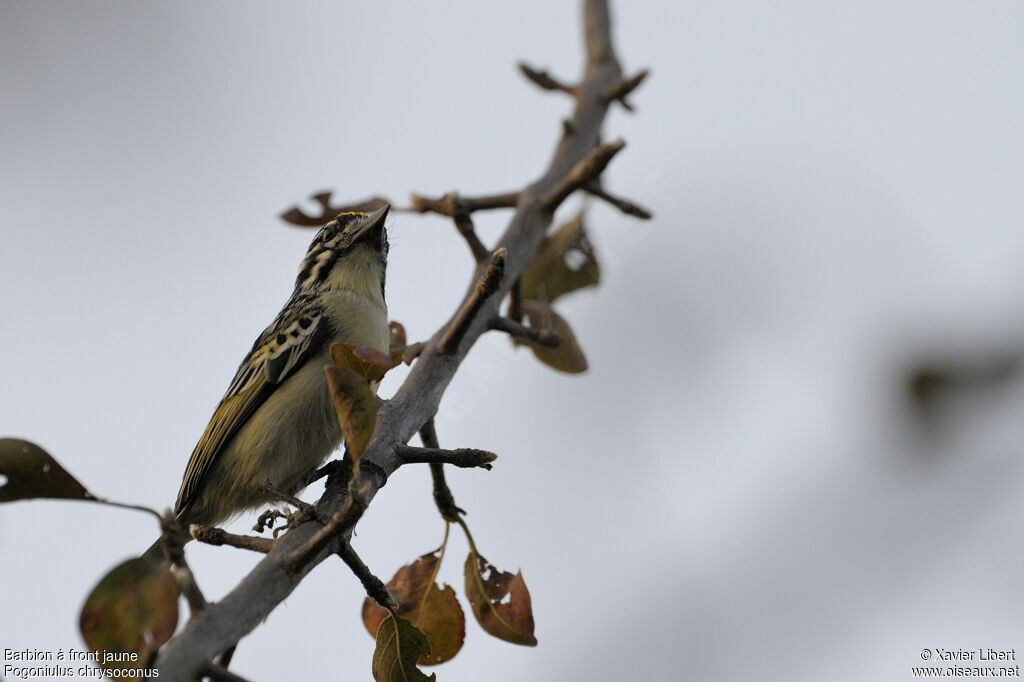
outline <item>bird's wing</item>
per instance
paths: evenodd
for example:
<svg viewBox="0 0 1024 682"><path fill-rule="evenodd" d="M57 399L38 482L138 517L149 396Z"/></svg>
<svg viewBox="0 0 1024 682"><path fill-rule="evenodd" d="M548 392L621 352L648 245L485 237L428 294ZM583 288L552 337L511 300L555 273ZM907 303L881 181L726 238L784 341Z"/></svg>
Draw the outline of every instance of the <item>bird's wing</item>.
<svg viewBox="0 0 1024 682"><path fill-rule="evenodd" d="M240 365L233 380L210 420L189 461L175 507L175 512L180 514L194 498L201 484L224 447L239 429L263 403L276 386L289 377L313 355L328 335L328 321L324 319L322 306L317 296L312 294L293 297L272 324L262 333Z"/></svg>

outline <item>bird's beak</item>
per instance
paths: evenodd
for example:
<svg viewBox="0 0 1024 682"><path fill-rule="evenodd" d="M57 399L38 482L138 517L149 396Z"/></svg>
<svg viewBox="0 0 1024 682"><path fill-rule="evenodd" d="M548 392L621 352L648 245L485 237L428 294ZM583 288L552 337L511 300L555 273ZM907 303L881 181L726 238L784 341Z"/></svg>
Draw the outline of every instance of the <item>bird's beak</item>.
<svg viewBox="0 0 1024 682"><path fill-rule="evenodd" d="M368 214L359 227L353 242L357 242L368 238L374 234L378 234L383 227L390 208L390 204L385 204L384 206Z"/></svg>

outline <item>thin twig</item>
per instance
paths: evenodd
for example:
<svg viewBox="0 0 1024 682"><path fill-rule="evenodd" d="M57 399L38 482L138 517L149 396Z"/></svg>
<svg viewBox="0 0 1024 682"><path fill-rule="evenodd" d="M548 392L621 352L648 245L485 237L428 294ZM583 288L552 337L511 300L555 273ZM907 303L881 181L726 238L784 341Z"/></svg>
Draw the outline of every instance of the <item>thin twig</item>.
<svg viewBox="0 0 1024 682"><path fill-rule="evenodd" d="M475 197L464 197L455 192L450 192L438 198L430 198L415 194L410 197L412 211L419 213L431 212L450 217L454 217L459 212L471 213L480 210L485 210L505 208L513 208L518 204L520 192L513 192Z"/></svg>
<svg viewBox="0 0 1024 682"><path fill-rule="evenodd" d="M190 528L191 536L201 543L217 546L225 545L266 554L273 548L275 541L269 538L245 535L241 535L230 533L220 528L193 524Z"/></svg>
<svg viewBox="0 0 1024 682"><path fill-rule="evenodd" d="M620 80L611 87L605 94L606 102L618 101L623 107L632 112L634 110L632 106L625 98L640 85L649 74L649 70L644 69L632 77Z"/></svg>
<svg viewBox="0 0 1024 682"><path fill-rule="evenodd" d="M456 505L453 495L445 480L444 465L440 463L430 463L430 469L432 478L435 503L442 517L447 521L460 521L460 515L467 512ZM431 418L424 423L419 432L421 441L426 448L439 448L434 419Z"/></svg>
<svg viewBox="0 0 1024 682"><path fill-rule="evenodd" d="M451 450L428 447L417 447L404 444L397 447L397 453L403 464L422 463L434 464L432 463L449 464L462 468L483 468L488 470L492 468L491 463L497 459L497 455L485 450L466 448L462 448Z"/></svg>
<svg viewBox="0 0 1024 682"><path fill-rule="evenodd" d="M497 316L488 321L490 329L507 333L514 338L527 342L533 342L547 348L557 347L562 341L561 337L555 332L549 329L537 329L525 326L506 317Z"/></svg>
<svg viewBox="0 0 1024 682"><path fill-rule="evenodd" d="M175 515L168 510L161 518L162 533L159 543L165 557L173 566L173 573L181 591L189 604L193 619L207 608L207 602L198 585L185 557L184 550L184 545L188 538Z"/></svg>
<svg viewBox="0 0 1024 682"><path fill-rule="evenodd" d="M368 568L348 542L345 542L337 554L348 566L360 581L369 597L373 599L382 607L391 610L397 609L399 605L395 599L388 591L385 584Z"/></svg>
<svg viewBox="0 0 1024 682"><path fill-rule="evenodd" d="M503 276L506 256L506 251L503 247L493 253L490 263L477 282L472 294L465 302L458 312L438 345L440 353L451 354L457 350L470 325L475 319L481 308L498 289Z"/></svg>
<svg viewBox="0 0 1024 682"><path fill-rule="evenodd" d="M625 146L625 142L621 139L596 147L584 158L577 163L563 181L546 195L543 202L543 207L549 211L553 211L573 192L587 185L599 177L614 156Z"/></svg>
<svg viewBox="0 0 1024 682"><path fill-rule="evenodd" d="M578 96L579 90L578 86L571 86L561 82L553 77L545 70L539 70L532 67L524 62L519 62L517 66L522 74L529 80L544 90L553 91L560 91L574 96Z"/></svg>
<svg viewBox="0 0 1024 682"><path fill-rule="evenodd" d="M424 342L416 342L405 347L402 353L401 361L407 365L411 365L413 361L421 355L425 347Z"/></svg>
<svg viewBox="0 0 1024 682"><path fill-rule="evenodd" d="M521 323L524 315L523 310L523 290L522 279L518 278L510 290L508 311L507 316L510 320L517 323Z"/></svg>
<svg viewBox="0 0 1024 682"><path fill-rule="evenodd" d="M592 183L583 187L586 192L605 201L624 213L641 219L648 220L652 218L653 214L647 209L633 202L610 194L598 183Z"/></svg>
<svg viewBox="0 0 1024 682"><path fill-rule="evenodd" d="M197 584L194 575L187 564L179 564L174 569L173 573L181 591L189 605L193 619L207 609L208 603Z"/></svg>
<svg viewBox="0 0 1024 682"><path fill-rule="evenodd" d="M311 559L316 557L330 542L343 535L352 529L365 511L367 503L365 492L349 490L347 501L309 541L292 551L284 560L284 564L295 570Z"/></svg>
<svg viewBox="0 0 1024 682"><path fill-rule="evenodd" d="M479 263L485 261L491 252L480 240L476 233L473 221L469 212L464 210L456 211L453 218L457 229L467 243L476 262Z"/></svg>

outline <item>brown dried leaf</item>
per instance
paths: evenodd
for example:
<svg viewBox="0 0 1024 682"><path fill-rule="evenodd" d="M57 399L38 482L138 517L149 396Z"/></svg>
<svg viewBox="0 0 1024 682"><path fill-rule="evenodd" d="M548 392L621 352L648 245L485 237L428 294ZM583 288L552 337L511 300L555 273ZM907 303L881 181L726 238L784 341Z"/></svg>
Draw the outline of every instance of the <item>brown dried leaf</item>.
<svg viewBox="0 0 1024 682"><path fill-rule="evenodd" d="M143 667L151 654L172 636L178 621L178 587L166 562L157 563L143 558L134 558L121 563L104 576L87 598L80 615L80 630L90 650L139 654L136 662L118 663L126 667Z"/></svg>
<svg viewBox="0 0 1024 682"><path fill-rule="evenodd" d="M407 342L406 330L402 324L396 321L391 321L389 324L390 344L390 348L394 348L400 346L405 346Z"/></svg>
<svg viewBox="0 0 1024 682"><path fill-rule="evenodd" d="M366 380L354 371L345 367L326 366L325 370L329 388L344 437L347 450L353 461L357 461L365 449L371 438L376 424L377 412L376 399Z"/></svg>
<svg viewBox="0 0 1024 682"><path fill-rule="evenodd" d="M422 656L418 661L419 665L430 665L442 663L454 657L462 647L465 635L465 616L452 587L448 585L440 586L434 580L440 559L440 550L423 555L411 564L403 566L387 584L388 591L395 598L399 605L396 611L425 633L430 645L430 653ZM364 602L362 614L367 629L373 636L390 613L368 597Z"/></svg>
<svg viewBox="0 0 1024 682"><path fill-rule="evenodd" d="M359 346L349 343L332 343L330 349L331 357L335 364L340 367L348 368L368 381L379 382L387 371L394 365L388 356L372 348Z"/></svg>
<svg viewBox="0 0 1024 682"><path fill-rule="evenodd" d="M521 278L524 298L549 302L578 289L595 286L600 282L600 267L592 244L587 236L582 212L572 220L562 226L553 234L544 239L534 260Z"/></svg>
<svg viewBox="0 0 1024 682"><path fill-rule="evenodd" d="M0 442L0 502L42 498L90 500L95 499L75 478L58 464L49 454L36 444L21 439L3 438Z"/></svg>
<svg viewBox="0 0 1024 682"><path fill-rule="evenodd" d="M465 590L477 621L486 632L503 640L522 645L535 646L538 642L534 636L534 623L530 595L521 573L513 574L501 571L487 562L485 558L471 550L465 564Z"/></svg>
<svg viewBox="0 0 1024 682"><path fill-rule="evenodd" d="M426 635L406 620L391 613L381 623L377 633L377 643L372 662L372 670L374 678L378 682L428 682L436 680L436 673L427 677L416 666L417 660L430 653L430 647Z"/></svg>
<svg viewBox="0 0 1024 682"><path fill-rule="evenodd" d="M580 373L587 370L588 364L585 356L569 324L546 303L540 301L528 300L523 302L523 310L532 328L551 331L557 334L561 342L553 348L531 341L529 344L534 354L540 361L557 370L568 373Z"/></svg>

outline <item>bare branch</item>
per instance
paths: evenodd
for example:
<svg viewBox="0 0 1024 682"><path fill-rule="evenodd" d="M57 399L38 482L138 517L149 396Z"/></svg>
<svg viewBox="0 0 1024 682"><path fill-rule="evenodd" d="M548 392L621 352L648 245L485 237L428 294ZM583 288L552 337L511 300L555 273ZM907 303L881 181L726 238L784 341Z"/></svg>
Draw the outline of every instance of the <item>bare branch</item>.
<svg viewBox="0 0 1024 682"><path fill-rule="evenodd" d="M493 253L490 263L477 282L472 294L465 302L458 312L438 345L440 352L448 354L455 352L470 326L483 306L499 288L504 272L506 253L505 248L500 248Z"/></svg>
<svg viewBox="0 0 1024 682"><path fill-rule="evenodd" d="M582 188L588 193L605 201L626 214L642 219L647 220L651 219L653 215L649 210L630 201L610 194L598 183L592 183Z"/></svg>
<svg viewBox="0 0 1024 682"><path fill-rule="evenodd" d="M193 538L202 543L217 546L225 545L266 554L273 548L275 540L255 536L241 535L230 533L220 528L194 524L190 526L190 531Z"/></svg>
<svg viewBox="0 0 1024 682"><path fill-rule="evenodd" d="M485 261L490 254L490 250L481 242L476 233L470 213L463 211L457 211L454 217L456 227L467 243L476 262L479 263Z"/></svg>
<svg viewBox="0 0 1024 682"><path fill-rule="evenodd" d="M470 213L480 210L485 210L505 208L514 208L519 200L520 192L514 192L476 197L462 197L456 192L450 192L440 197L434 199L415 194L410 195L411 205L411 210L418 213L426 213L430 212L452 217L461 212Z"/></svg>
<svg viewBox="0 0 1024 682"><path fill-rule="evenodd" d="M518 67L522 74L529 80L544 90L555 91L561 91L573 96L577 96L579 87L567 85L550 76L546 70L539 70L532 67L524 62L519 62Z"/></svg>
<svg viewBox="0 0 1024 682"><path fill-rule="evenodd" d="M388 591L385 584L368 568L348 542L347 541L337 553L341 559L345 562L360 581L369 597L373 599L382 607L391 610L396 610L399 606L395 599Z"/></svg>
<svg viewBox="0 0 1024 682"><path fill-rule="evenodd" d="M521 277L513 285L510 290L508 311L507 316L510 320L517 323L521 323L523 316L523 309L522 305L523 297L523 287Z"/></svg>
<svg viewBox="0 0 1024 682"><path fill-rule="evenodd" d="M417 447L403 444L398 447L397 452L402 464L423 463L430 463L449 464L462 468L483 468L488 470L492 468L491 463L497 459L497 455L489 451L469 448L461 448L452 450L430 447Z"/></svg>
<svg viewBox="0 0 1024 682"><path fill-rule="evenodd" d="M345 205L331 206L330 201L332 194L331 190L315 194L311 198L321 205L321 213L317 215L309 215L297 206L293 206L280 215L281 219L294 225L306 227L319 227L330 221L340 213L347 212L369 212L391 203L382 197L373 197L369 199Z"/></svg>
<svg viewBox="0 0 1024 682"><path fill-rule="evenodd" d="M525 326L506 317L496 316L489 323L490 329L507 333L516 339L528 342L534 342L548 348L557 347L561 342L561 337L554 331L547 329L536 329Z"/></svg>
<svg viewBox="0 0 1024 682"><path fill-rule="evenodd" d="M206 609L208 603L197 584L194 575L188 565L177 565L172 571L182 593L185 597L188 603L193 616L194 617Z"/></svg>
<svg viewBox="0 0 1024 682"><path fill-rule="evenodd" d="M351 530L365 511L368 502L364 490L354 491L350 489L346 503L306 543L294 550L284 558L285 564L295 570L306 565L331 543Z"/></svg>
<svg viewBox="0 0 1024 682"><path fill-rule="evenodd" d="M632 77L627 79L620 80L615 84L605 93L605 97L608 102L618 101L624 108L631 112L634 110L631 104L627 101L626 97L642 83L649 74L649 70L644 69Z"/></svg>
<svg viewBox="0 0 1024 682"><path fill-rule="evenodd" d="M543 205L546 210L553 212L569 195L596 180L608 165L613 157L625 146L625 142L620 139L610 143L598 146L576 164L562 182L547 193L543 201Z"/></svg>
<svg viewBox="0 0 1024 682"><path fill-rule="evenodd" d="M452 493L445 480L444 465L440 463L431 463L429 467L432 475L433 491L435 503L442 517L447 521L460 521L460 515L466 514L465 510L457 506ZM428 448L439 448L434 419L430 418L421 428L419 432L421 442Z"/></svg>
<svg viewBox="0 0 1024 682"><path fill-rule="evenodd" d="M422 342L416 342L405 347L402 354L402 362L409 365L417 358L418 358L425 348L425 344Z"/></svg>

